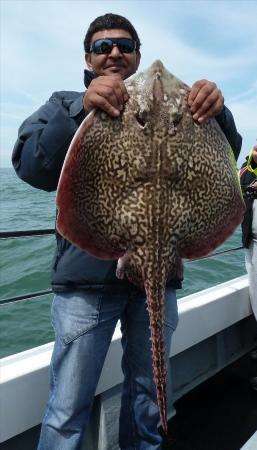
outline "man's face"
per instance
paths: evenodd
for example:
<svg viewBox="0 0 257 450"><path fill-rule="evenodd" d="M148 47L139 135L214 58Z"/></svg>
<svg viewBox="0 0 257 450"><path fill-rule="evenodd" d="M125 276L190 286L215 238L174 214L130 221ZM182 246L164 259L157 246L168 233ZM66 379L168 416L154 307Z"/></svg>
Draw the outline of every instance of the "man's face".
<svg viewBox="0 0 257 450"><path fill-rule="evenodd" d="M103 54L87 53L85 57L88 68L96 73L97 76L104 75L110 75L119 74L122 79L126 79L131 75L136 72L140 61L140 52L133 51L132 53L122 53L115 44L109 54ZM119 29L114 29L112 30L104 30L94 33L91 40L91 44L98 39L109 38L132 38L130 34L127 31Z"/></svg>

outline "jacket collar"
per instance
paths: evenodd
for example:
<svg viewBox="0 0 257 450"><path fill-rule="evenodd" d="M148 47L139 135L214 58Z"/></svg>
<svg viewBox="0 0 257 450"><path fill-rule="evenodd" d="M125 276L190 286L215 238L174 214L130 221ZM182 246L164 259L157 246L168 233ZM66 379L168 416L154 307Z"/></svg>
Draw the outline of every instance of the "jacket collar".
<svg viewBox="0 0 257 450"><path fill-rule="evenodd" d="M83 110L83 103L84 91L83 93L71 103L69 113L70 117L75 117L79 115ZM94 72L84 69L84 84L87 89L92 80L96 77L94 73Z"/></svg>
<svg viewBox="0 0 257 450"><path fill-rule="evenodd" d="M94 72L92 71L90 71L86 69L84 71L84 83L86 88L90 87L89 86L89 85L94 78L96 78L96 76Z"/></svg>

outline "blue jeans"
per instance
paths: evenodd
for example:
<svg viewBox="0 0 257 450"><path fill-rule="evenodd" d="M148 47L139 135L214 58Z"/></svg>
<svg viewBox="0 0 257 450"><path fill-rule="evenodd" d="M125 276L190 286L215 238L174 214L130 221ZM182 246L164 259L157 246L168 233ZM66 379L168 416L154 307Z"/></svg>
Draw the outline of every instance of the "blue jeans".
<svg viewBox="0 0 257 450"><path fill-rule="evenodd" d="M156 401L156 391L152 376L149 321L144 292L131 285L130 289L114 286L93 286L85 290L55 295L52 307L52 320L55 333L55 343L50 368L50 396L42 423L41 432L38 450L79 450L89 418L97 385L108 349L118 320L121 322L123 354L122 365L124 378L120 417L120 431L119 442L121 450L160 450L162 439L157 429L159 413ZM178 319L175 289L169 288L166 293L165 333L166 351L168 355L172 333L176 328Z"/></svg>

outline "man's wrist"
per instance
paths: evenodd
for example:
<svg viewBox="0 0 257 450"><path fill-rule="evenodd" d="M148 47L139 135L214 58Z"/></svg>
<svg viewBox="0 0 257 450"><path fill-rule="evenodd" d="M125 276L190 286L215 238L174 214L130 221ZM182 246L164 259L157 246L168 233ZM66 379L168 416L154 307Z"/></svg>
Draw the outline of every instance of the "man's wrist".
<svg viewBox="0 0 257 450"><path fill-rule="evenodd" d="M85 113L89 113L90 111L90 110L87 105L86 102L86 95L87 91L85 91L82 102L83 104L83 106Z"/></svg>

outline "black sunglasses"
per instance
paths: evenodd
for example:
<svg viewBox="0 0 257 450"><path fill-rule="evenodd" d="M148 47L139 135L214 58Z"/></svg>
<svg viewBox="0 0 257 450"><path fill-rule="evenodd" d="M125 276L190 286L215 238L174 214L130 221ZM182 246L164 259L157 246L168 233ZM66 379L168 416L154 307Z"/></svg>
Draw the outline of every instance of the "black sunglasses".
<svg viewBox="0 0 257 450"><path fill-rule="evenodd" d="M99 39L95 41L90 45L89 52L93 52L96 54L107 54L111 53L112 50L114 45L118 45L117 46L120 52L125 53L132 53L136 48L136 42L131 39L127 38L108 38L104 39Z"/></svg>

